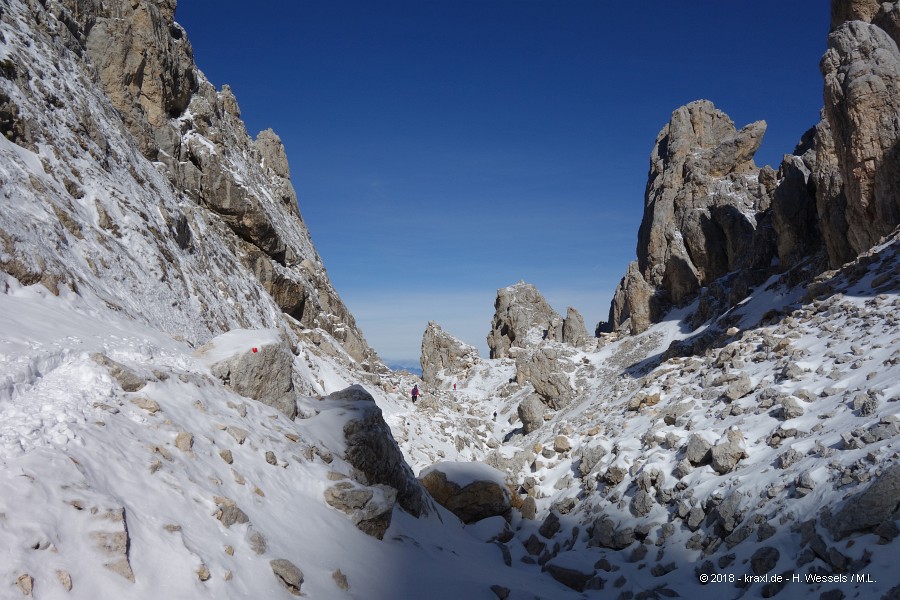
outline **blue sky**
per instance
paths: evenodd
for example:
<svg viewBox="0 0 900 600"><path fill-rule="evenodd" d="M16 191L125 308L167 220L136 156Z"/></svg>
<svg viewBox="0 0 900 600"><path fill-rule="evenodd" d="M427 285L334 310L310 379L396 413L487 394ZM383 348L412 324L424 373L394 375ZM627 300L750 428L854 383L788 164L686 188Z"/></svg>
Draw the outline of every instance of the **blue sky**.
<svg viewBox="0 0 900 600"><path fill-rule="evenodd" d="M186 28L199 67L217 87L227 83L234 89L250 134L272 127L284 140L303 215L332 280L374 348L389 362L418 361L422 333L428 320L485 351L496 290L523 279L538 286L559 313L571 304L580 310L591 328L606 317L612 292L634 256L650 154L656 135L676 108L695 99L710 99L740 126L762 118L770 124L756 163L776 166L817 119L823 98L818 63L827 43L828 3L757 1L630 2L506 0L258 1L254 2L180 0L175 19Z"/></svg>

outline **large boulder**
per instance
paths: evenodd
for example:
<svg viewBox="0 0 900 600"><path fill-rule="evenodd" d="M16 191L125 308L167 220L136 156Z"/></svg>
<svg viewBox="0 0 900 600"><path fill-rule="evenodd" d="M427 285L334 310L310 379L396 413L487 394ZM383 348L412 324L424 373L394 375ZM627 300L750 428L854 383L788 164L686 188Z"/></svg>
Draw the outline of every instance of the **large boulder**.
<svg viewBox="0 0 900 600"><path fill-rule="evenodd" d="M296 396L292 379L293 354L277 330L234 330L216 338L196 351L194 355L209 364L210 372L236 393L253 399L277 409L293 420L297 413Z"/></svg>
<svg viewBox="0 0 900 600"><path fill-rule="evenodd" d="M396 490L396 502L407 512L416 517L428 514L430 509L427 495L405 460L373 397L361 386L355 385L325 397L323 401L354 413L346 422L343 428L346 445L343 458L355 468L358 483L367 486L387 486Z"/></svg>
<svg viewBox="0 0 900 600"><path fill-rule="evenodd" d="M517 414L523 425L523 432L527 434L537 430L544 422L543 416L546 411L546 406L537 394L530 394L517 406Z"/></svg>
<svg viewBox="0 0 900 600"><path fill-rule="evenodd" d="M490 333L487 338L487 344L490 350L490 358L504 358L510 356L510 347L526 347L544 340L554 340L561 341L563 336L563 318L553 310L538 290L532 285L521 281L515 285L499 289L495 302L495 312Z"/></svg>
<svg viewBox="0 0 900 600"><path fill-rule="evenodd" d="M759 121L737 130L730 118L708 101L700 100L679 108L659 134L652 154L643 218L638 234L637 263L628 273L616 293L610 312L610 327L618 330L630 316L629 328L636 334L658 318L667 306L685 304L705 285L740 267L754 267L772 258L753 249L759 214L769 208L769 192L753 160L766 128L765 122Z"/></svg>
<svg viewBox="0 0 900 600"><path fill-rule="evenodd" d="M505 515L511 508L511 495L503 473L483 463L448 462L436 464L423 470L420 476L420 481L436 501L459 517L465 523L472 523L492 516Z"/></svg>
<svg viewBox="0 0 900 600"><path fill-rule="evenodd" d="M575 395L575 390L568 375L577 368L562 349L566 347L556 344L516 351L516 380L521 386L529 382L534 388L536 393L542 397L545 403L555 408L561 408L569 404Z"/></svg>
<svg viewBox="0 0 900 600"><path fill-rule="evenodd" d="M846 501L842 508L827 521L826 525L836 539L842 539L854 533L869 531L883 523L897 521L900 517L900 464L896 464L888 468L863 491Z"/></svg>
<svg viewBox="0 0 900 600"><path fill-rule="evenodd" d="M710 452L712 468L719 474L724 474L733 470L741 459L746 458L747 454L744 445L744 439L743 435L739 430L731 429L720 439L718 443L711 448Z"/></svg>
<svg viewBox="0 0 900 600"><path fill-rule="evenodd" d="M423 373L423 379L427 385L439 385L445 378L454 379L462 376L466 370L478 363L480 359L477 349L463 342L446 332L435 321L429 321L423 336L420 361Z"/></svg>

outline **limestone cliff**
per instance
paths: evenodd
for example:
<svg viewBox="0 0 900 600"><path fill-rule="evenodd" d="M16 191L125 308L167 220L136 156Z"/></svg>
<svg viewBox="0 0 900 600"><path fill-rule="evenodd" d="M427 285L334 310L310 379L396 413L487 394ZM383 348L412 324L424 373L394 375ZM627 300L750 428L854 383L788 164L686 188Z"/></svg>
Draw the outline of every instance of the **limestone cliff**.
<svg viewBox="0 0 900 600"><path fill-rule="evenodd" d="M629 329L633 334L643 331L673 306L681 306L696 298L705 287L694 325L734 305L767 276L812 261L804 276L809 277L828 265L835 268L874 246L900 224L900 55L900 2L834 1L827 51L820 64L824 80L824 106L820 122L806 134L792 154L786 155L777 173L767 167L759 170L752 161L766 126L761 121L736 130L728 117L703 100L678 108L655 141L637 247L637 261L629 266L612 300L607 330Z"/></svg>
<svg viewBox="0 0 900 600"><path fill-rule="evenodd" d="M657 137L653 152L641 226L638 234L637 261L619 287L613 302L610 321L617 328L629 319L631 332L642 332L669 306L682 304L696 295L700 288L738 268L753 268L770 260L769 254L757 252L759 238L768 233L768 222L760 217L769 207L770 172L760 171L752 160L765 132L765 123L760 121L737 130L731 120L708 101L697 101L678 109Z"/></svg>
<svg viewBox="0 0 900 600"><path fill-rule="evenodd" d="M435 321L429 321L423 336L420 362L422 370L422 379L429 385L439 385L445 380L452 380L465 377L467 371L478 363L480 359L476 348L461 341L445 331Z"/></svg>
<svg viewBox="0 0 900 600"><path fill-rule="evenodd" d="M233 327L278 327L311 338L323 330L333 336L356 362L371 367L378 361L331 284L299 212L283 145L275 133L265 130L254 140L246 132L236 99L226 85L217 92L194 63L193 52L184 30L174 20L176 1L45 0L18 4L1 12L5 35L4 68L0 70L0 119L5 137L26 152L4 151L5 160L21 163L36 160L43 165L44 176L38 177L10 164L4 175L7 198L21 209L0 214L0 264L24 284L40 282L56 293L60 284L106 298L127 313L198 343ZM109 288L115 272L116 290Z"/></svg>

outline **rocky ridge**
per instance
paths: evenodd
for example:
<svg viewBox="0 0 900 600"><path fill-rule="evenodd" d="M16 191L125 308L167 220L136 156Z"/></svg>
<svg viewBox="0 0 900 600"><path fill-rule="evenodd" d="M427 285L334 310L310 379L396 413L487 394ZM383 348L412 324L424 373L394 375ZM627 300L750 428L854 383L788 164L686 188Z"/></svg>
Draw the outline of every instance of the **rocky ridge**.
<svg viewBox="0 0 900 600"><path fill-rule="evenodd" d="M247 135L235 97L227 87L217 92L194 63L188 36L174 20L175 2L95 2L52 0L15 3L2 12L4 70L0 79L0 99L7 112L3 134L9 144L4 152L4 188L9 202L34 208L0 216L3 269L24 284L41 283L55 294L62 285L83 294L94 294L143 322L155 322L197 345L233 327L281 327L291 338L316 336L315 330L326 331L352 359L375 370L378 361L330 283L297 208L283 146L273 131L262 132L255 141ZM219 302L222 293L232 301Z"/></svg>
<svg viewBox="0 0 900 600"><path fill-rule="evenodd" d="M671 307L682 306L699 295L705 298L693 322L695 326L735 305L770 275L791 270L805 262L809 268L793 277L811 277L828 266L837 267L878 243L900 223L896 146L900 69L896 3L834 3L828 49L820 64L824 80L824 106L821 120L784 159L777 172L767 167L759 170L752 161L766 127L761 121L736 130L728 117L703 100L678 109L657 137L651 160L644 214L638 236L636 263L631 264L616 291L605 330L623 329L636 333L659 321Z"/></svg>
<svg viewBox="0 0 900 600"><path fill-rule="evenodd" d="M503 556L466 534L454 515L432 503L405 461L387 424L406 408L393 377L367 344L330 282L299 213L282 143L271 130L248 137L236 99L227 86L217 91L197 69L186 33L174 20L175 1L14 0L0 6L0 172L4 210L0 211L0 447L2 488L0 528L10 554L0 569L0 585L16 596L131 597L332 597L349 592L376 597L410 596L422 581L383 576L402 563L439 589L436 597L473 596L493 585L565 597L565 588L542 577L494 573ZM351 543L367 560L348 558L343 542ZM457 581L453 571L477 573L471 581ZM363 381L371 393L350 387Z"/></svg>

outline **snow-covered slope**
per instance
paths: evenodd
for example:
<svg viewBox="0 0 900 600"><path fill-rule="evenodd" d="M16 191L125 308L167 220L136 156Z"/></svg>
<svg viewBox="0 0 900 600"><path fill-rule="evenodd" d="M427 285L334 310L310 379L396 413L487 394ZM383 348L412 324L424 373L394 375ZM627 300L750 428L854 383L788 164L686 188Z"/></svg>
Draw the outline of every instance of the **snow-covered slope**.
<svg viewBox="0 0 900 600"><path fill-rule="evenodd" d="M482 445L475 437L465 450L507 471L523 502L535 501L537 521L517 520L511 552L549 566L578 588L587 587L644 597L767 597L782 587L773 577L787 578L786 597L814 597L835 587L848 596L881 598L900 583L891 562L900 547L895 526L900 444L900 233L839 271L825 273L809 286L790 287L773 278L721 319L693 332L680 321L693 307L670 314L669 319L636 336L608 337L606 346L576 350L551 341L542 344L570 354L578 368L569 375L578 397L563 409L550 411L542 428L524 436L515 407L533 392L532 385L510 383L516 368L507 361L484 361L441 395L466 404L468 413L483 416L493 439ZM705 339L708 350L682 356L675 350ZM452 410L440 405L432 422L451 418ZM871 520L853 521L862 506ZM758 578L734 586L745 575ZM675 357L662 360L670 346Z"/></svg>
<svg viewBox="0 0 900 600"><path fill-rule="evenodd" d="M175 2L11 1L0 8L0 286L0 596L48 598L278 598L297 592L316 598L494 597L490 585L554 598L573 594L540 574L505 568L500 548L468 534L456 518L439 508L414 516L401 496L420 490L400 462L386 475L367 473L352 456L347 430L360 413L377 450L397 450L376 406L364 392L320 398L354 384L365 384L392 422L401 419L406 404L333 289L298 212L283 149L273 132L248 137L232 92L214 89L194 65L185 32L172 20ZM275 343L288 347L290 380L300 420L234 392L227 377L212 374L215 362Z"/></svg>
<svg viewBox="0 0 900 600"><path fill-rule="evenodd" d="M315 598L760 597L780 591L775 575L789 578L782 595L896 597L898 580L889 562L897 548L900 323L897 316L900 263L896 237L805 289L772 279L718 320L694 331L682 324L690 306L636 336L606 336L573 346L533 338L534 348L510 348L509 358L462 361L432 388L408 373L391 373L379 363L331 285L297 209L283 148L272 131L249 138L230 89L215 90L195 66L185 32L173 21L175 1L11 0L0 7L0 445L0 596L51 598L286 598L297 592ZM507 475L513 510L466 526L432 502L411 476L437 463L454 463L454 479L467 481L466 461L482 461ZM299 418L235 392L237 365L274 347L290 373L283 390ZM560 367L550 383L567 393L526 436L517 413L550 367ZM426 393L414 406L407 395L414 382ZM764 579L734 586L745 574Z"/></svg>
<svg viewBox="0 0 900 600"><path fill-rule="evenodd" d="M302 594L315 598L491 597L491 583L552 598L567 596L557 583L504 567L500 550L465 533L457 519L442 509L417 519L398 509L383 541L362 533L346 515L327 504L324 492L337 480L350 480L353 468L343 457L347 446L342 431L355 410L335 400L301 399L299 408L308 418L292 422L277 411L227 390L209 371L209 361L263 342L270 333L251 331L226 333L211 355L196 356L187 344L108 310L96 308L66 289L56 297L40 286L23 287L5 274L0 285L0 363L3 377L0 395L0 525L0 597L17 597L16 584L31 586L35 598L200 598L291 597L273 574L270 560L287 559L303 572ZM294 362L309 362L333 384L354 375L328 359L301 353ZM117 379L98 353L126 368L134 377Z"/></svg>

